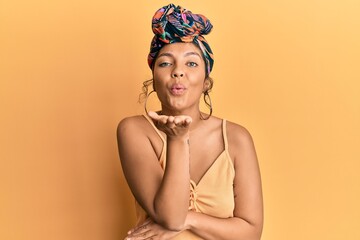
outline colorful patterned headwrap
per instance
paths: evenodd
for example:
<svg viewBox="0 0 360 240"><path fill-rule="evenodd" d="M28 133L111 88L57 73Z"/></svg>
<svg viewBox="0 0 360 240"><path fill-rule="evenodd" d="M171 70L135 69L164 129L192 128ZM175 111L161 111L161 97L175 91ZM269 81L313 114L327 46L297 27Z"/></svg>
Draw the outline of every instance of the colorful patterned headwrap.
<svg viewBox="0 0 360 240"><path fill-rule="evenodd" d="M156 58L159 51L164 45L177 42L193 42L199 47L203 54L206 65L206 73L208 74L211 72L214 62L212 50L203 36L209 33L213 27L209 20L204 16L200 14L194 14L190 11L178 6L176 8L174 4L170 4L159 9L155 14L152 20L152 29L155 35L152 40L150 50L148 57L148 63L151 69L153 67L153 63Z"/></svg>

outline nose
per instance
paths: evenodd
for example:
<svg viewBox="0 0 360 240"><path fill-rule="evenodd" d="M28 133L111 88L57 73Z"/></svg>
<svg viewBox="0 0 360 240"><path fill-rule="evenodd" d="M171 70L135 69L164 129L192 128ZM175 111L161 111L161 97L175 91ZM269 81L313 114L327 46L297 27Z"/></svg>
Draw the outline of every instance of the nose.
<svg viewBox="0 0 360 240"><path fill-rule="evenodd" d="M173 78L180 78L184 76L184 73L182 69L178 67L175 67L171 74L172 79Z"/></svg>
<svg viewBox="0 0 360 240"><path fill-rule="evenodd" d="M183 73L173 73L172 76L172 78L176 78L183 77Z"/></svg>

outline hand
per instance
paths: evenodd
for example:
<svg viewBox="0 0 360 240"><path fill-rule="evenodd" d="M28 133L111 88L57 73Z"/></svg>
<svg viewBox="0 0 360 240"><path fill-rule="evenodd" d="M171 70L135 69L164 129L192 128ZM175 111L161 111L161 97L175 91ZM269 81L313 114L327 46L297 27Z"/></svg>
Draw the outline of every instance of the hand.
<svg viewBox="0 0 360 240"><path fill-rule="evenodd" d="M167 240L171 239L181 232L167 230L154 222L149 218L144 223L137 227L128 231L128 234L125 240L146 240L144 239L151 240Z"/></svg>
<svg viewBox="0 0 360 240"><path fill-rule="evenodd" d="M173 137L184 137L188 138L189 132L189 128L192 121L192 117L184 115L174 116L159 115L155 112L151 111L149 111L148 116L152 119L153 119L157 128L165 133L168 137L172 138Z"/></svg>

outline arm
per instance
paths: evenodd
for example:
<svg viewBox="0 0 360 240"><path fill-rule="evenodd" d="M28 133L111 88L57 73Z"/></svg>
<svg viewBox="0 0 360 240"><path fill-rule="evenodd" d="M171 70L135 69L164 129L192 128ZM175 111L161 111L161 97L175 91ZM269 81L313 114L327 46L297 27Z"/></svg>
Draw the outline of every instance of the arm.
<svg viewBox="0 0 360 240"><path fill-rule="evenodd" d="M144 129L147 123L145 119L140 118L136 119L132 118L125 119L119 123L117 132L119 152L123 170L125 177L134 196L139 203L154 221L171 230L178 230L182 228L187 214L189 194L189 147L187 143L188 135L188 127L191 121L184 117L176 118L162 117L158 119L160 125L164 128L171 129L171 136L168 132L167 153L167 162L165 171L161 169L157 157L150 140Z"/></svg>
<svg viewBox="0 0 360 240"><path fill-rule="evenodd" d="M234 187L235 202L234 217L226 219L220 219L200 213L193 212L189 212L186 221L185 228L190 230L205 239L210 240L225 239L223 240L232 239L240 240L244 239L249 240L251 239L256 240L260 239L262 230L263 220L263 212L262 197L260 173L255 150L251 136L245 129L237 125L229 123L228 128L229 152L234 161L235 172Z"/></svg>
<svg viewBox="0 0 360 240"><path fill-rule="evenodd" d="M209 240L216 240L220 239L225 240L231 239L238 240L259 240L261 236L263 220L263 216L262 197L260 175L254 146L250 134L243 128L239 126L229 124L229 130L232 134L228 134L230 156L234 159L236 173L234 183L235 204L234 217L225 219L218 218L201 213L189 211L186 220L183 230L189 230L203 238ZM128 235L129 238L138 240L151 238L155 240L170 239L174 234L152 222L148 221L141 226L131 230Z"/></svg>

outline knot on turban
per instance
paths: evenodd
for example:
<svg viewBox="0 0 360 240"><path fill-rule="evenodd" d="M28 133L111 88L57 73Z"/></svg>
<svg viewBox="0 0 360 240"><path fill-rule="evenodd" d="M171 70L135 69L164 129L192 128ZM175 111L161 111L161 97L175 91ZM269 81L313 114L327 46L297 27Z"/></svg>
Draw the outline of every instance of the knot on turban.
<svg viewBox="0 0 360 240"><path fill-rule="evenodd" d="M203 55L205 62L207 75L211 72L214 62L212 50L203 36L209 33L213 27L209 20L204 16L200 14L194 14L190 11L178 6L177 8L174 4L170 4L163 7L158 10L153 17L152 22L152 29L155 35L152 40L150 50L148 57L148 63L151 69L153 66L153 62L161 48L165 45L177 42L193 42L199 47Z"/></svg>

